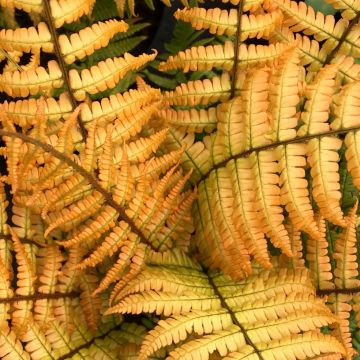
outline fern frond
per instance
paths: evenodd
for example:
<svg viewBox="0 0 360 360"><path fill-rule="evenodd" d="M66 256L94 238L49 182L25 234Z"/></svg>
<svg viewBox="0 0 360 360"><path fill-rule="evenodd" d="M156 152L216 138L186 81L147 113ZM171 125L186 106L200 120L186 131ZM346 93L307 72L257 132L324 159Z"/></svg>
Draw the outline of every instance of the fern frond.
<svg viewBox="0 0 360 360"><path fill-rule="evenodd" d="M312 237L308 239L306 244L307 248L306 249L307 251L306 258L309 263L309 266L313 275L316 287L319 289L333 289L335 285L332 280L333 280L333 275L331 271L331 267L330 260L328 253L328 247L329 245L326 236L326 232L325 221L323 217L318 213L315 218L316 223L319 230L320 236L316 237Z"/></svg>
<svg viewBox="0 0 360 360"><path fill-rule="evenodd" d="M78 33L72 33L69 39L66 35L60 35L58 39L61 51L67 64L71 64L78 59L80 60L87 56L91 55L96 50L102 47L106 47L113 36L120 32L125 32L128 28L128 24L123 21L109 20L110 21L96 23L90 27L84 28Z"/></svg>
<svg viewBox="0 0 360 360"><path fill-rule="evenodd" d="M8 29L2 29L0 32L0 44L1 48L7 51L16 51L37 53L41 50L45 52L53 52L54 46L51 40L51 35L48 27L45 22L40 22L37 26L37 28L33 27L28 28Z"/></svg>
<svg viewBox="0 0 360 360"><path fill-rule="evenodd" d="M311 167L311 174L313 181L313 188L312 193L323 217L340 226L345 227L346 225L340 205L339 200L341 198L338 169L339 168L337 163L339 159L337 152L341 146L341 142L339 139L331 137L324 137L320 139L312 139L308 144L308 160Z"/></svg>
<svg viewBox="0 0 360 360"><path fill-rule="evenodd" d="M321 69L327 58L327 50L321 46L319 42L307 36L292 32L288 27L282 26L281 28L277 28L272 35L271 41L280 41L290 43L296 43L299 54L300 52L301 65L309 65L308 70L312 72L315 72ZM347 57L344 55L338 55L330 62L338 65L338 71L336 75L337 82L340 83L344 82L347 83L355 81L358 77L360 69L359 64L354 63L354 59L351 57Z"/></svg>
<svg viewBox="0 0 360 360"><path fill-rule="evenodd" d="M95 101L84 105L81 110L81 115L82 121L86 124L93 121L97 121L99 125L110 122L117 118L130 117L136 114L140 110L142 106L147 105L152 101L160 99L160 94L157 89L149 88L151 89L137 90L132 89L122 94L118 93L107 98L103 98L100 102Z"/></svg>
<svg viewBox="0 0 360 360"><path fill-rule="evenodd" d="M336 9L342 10L342 17L348 20L350 20L354 18L360 10L360 8L356 1L352 0L327 0L325 1L329 3Z"/></svg>
<svg viewBox="0 0 360 360"><path fill-rule="evenodd" d="M360 83L358 82L354 82L343 87L340 93L335 96L333 100L333 107L334 119L331 124L331 128L336 130L340 129L344 129L354 127L358 125L356 118L358 117L359 105L359 97L357 96Z"/></svg>
<svg viewBox="0 0 360 360"><path fill-rule="evenodd" d="M62 74L58 64L56 61L50 60L47 65L47 69L41 66L37 67L36 69L32 69L25 71L6 72L0 75L0 89L5 92L10 96L15 97L27 97L30 95L36 95L41 92L50 96L55 88L60 88L63 84Z"/></svg>
<svg viewBox="0 0 360 360"><path fill-rule="evenodd" d="M1 6L3 7L7 6L11 8L15 7L15 8L28 12L40 13L42 10L42 0L9 0L2 0L1 2Z"/></svg>
<svg viewBox="0 0 360 360"><path fill-rule="evenodd" d="M312 84L307 85L305 91L305 95L308 99L305 104L304 109L301 115L301 120L304 124L298 129L298 135L301 136L329 131L329 126L328 122L331 100L336 88L334 79L337 72L337 66L333 65L328 65L320 70L320 71L314 80Z"/></svg>
<svg viewBox="0 0 360 360"><path fill-rule="evenodd" d="M273 141L282 141L291 139L296 136L295 127L297 123L296 108L300 100L298 84L300 79L301 67L298 65L300 61L297 52L293 52L283 64L279 64L275 72L274 72L269 80L270 84L269 99L273 105L270 110L270 125L269 134Z"/></svg>
<svg viewBox="0 0 360 360"><path fill-rule="evenodd" d="M360 280L357 278L359 273L358 268L356 242L356 231L355 229L356 213L358 206L358 201L356 201L355 205L350 211L346 218L347 226L342 232L336 242L334 255L333 256L336 261L336 267L334 271L335 279L335 285L339 288L355 288L360 286Z"/></svg>
<svg viewBox="0 0 360 360"><path fill-rule="evenodd" d="M306 156L306 146L303 144L288 144L290 145L282 146L277 149L278 153L279 165L281 170L280 181L281 190L280 191L281 201L289 215L292 223L296 229L305 231L307 233L314 239L321 239L320 233L314 219L314 213L310 201L308 189L308 183L305 176Z"/></svg>
<svg viewBox="0 0 360 360"><path fill-rule="evenodd" d="M354 185L360 190L360 174L358 165L360 164L358 156L359 152L360 132L356 131L354 132L349 132L346 136L344 142L346 146L346 151L345 153L347 161L347 167L349 172L351 173Z"/></svg>
<svg viewBox="0 0 360 360"><path fill-rule="evenodd" d="M30 356L23 348L20 342L16 337L15 333L8 327L6 325L5 330L0 333L0 353L4 360L11 360L16 358L22 360L30 360Z"/></svg>
<svg viewBox="0 0 360 360"><path fill-rule="evenodd" d="M351 360L356 353L352 346L351 339L351 334L349 328L349 321L351 306L349 303L352 297L351 295L343 294L332 294L329 299L329 306L332 310L335 315L339 317L339 322L335 324L331 327L333 328L332 333L338 337L346 350L346 355L343 357L348 360Z"/></svg>
<svg viewBox="0 0 360 360"><path fill-rule="evenodd" d="M286 15L286 23L293 32L303 31L305 35L313 35L316 40L321 41L328 40L323 46L330 51L336 47L339 42L342 35L348 25L348 21L341 19L337 23L331 14L326 16L319 12L315 13L315 10L301 1L298 5L295 1L287 0L276 0L275 2ZM339 49L339 53L344 54L350 54L356 57L360 56L360 49L358 43L359 31L355 28L350 31L350 32L341 45Z"/></svg>
<svg viewBox="0 0 360 360"><path fill-rule="evenodd" d="M192 106L201 104L202 105L206 105L210 103L214 103L220 100L223 101L229 99L231 87L229 76L225 73L220 77L215 77L210 80L208 79L191 81L186 84L182 84L173 91L164 92L164 103L168 105L177 105L182 106L187 105Z"/></svg>
<svg viewBox="0 0 360 360"><path fill-rule="evenodd" d="M87 93L91 94L95 94L106 89L115 87L117 82L127 74L130 70L134 70L139 68L148 62L154 59L157 53L156 52L149 55L145 54L135 57L128 53L125 54L124 57L119 58L107 59L88 69L83 70L79 73L73 69L69 71L69 75L71 87L74 91L74 95L77 100L84 100Z"/></svg>
<svg viewBox="0 0 360 360"><path fill-rule="evenodd" d="M36 110L39 106L42 100L30 99L24 99L26 100L9 101L5 101L2 105L4 111L11 122L24 128L27 128L36 123ZM58 100L54 98L45 98L45 116L49 122L56 122L62 119L66 119L72 111L71 102L66 94L61 94Z"/></svg>
<svg viewBox="0 0 360 360"><path fill-rule="evenodd" d="M183 69L184 72L195 71L210 70L215 67L220 67L225 70L229 71L233 68L235 52L233 43L227 40L224 45L221 45L193 47L168 58L166 62L160 63L159 69L163 71L178 69ZM279 43L267 45L249 45L241 44L239 48L237 60L239 68L244 68L255 65L261 66L273 64L288 48L287 44Z"/></svg>
<svg viewBox="0 0 360 360"><path fill-rule="evenodd" d="M254 274L247 280L235 282L220 273L205 273L185 260L181 261L179 256L170 268L165 256L164 260L145 268L137 277L130 281L116 299L118 303L108 310L108 314L116 312L129 313L154 312L165 316L145 338L140 349L139 359L149 359L157 350L175 343L175 349L170 352L169 358L174 359L180 358L189 359L201 357L208 358L216 350L220 359L230 359L238 351L248 350L257 354L261 354L268 349L269 357L277 347L288 354L306 351L309 356L331 353L344 354L344 349L338 340L330 341L334 348L327 348L328 337L316 331L318 327L334 321L330 312L323 303L304 293L299 289L296 294L289 289L284 293L273 298L273 291L277 292L283 286L293 284L293 270L284 270L280 279L273 273L269 272ZM194 286L187 291L181 286L170 286L173 275L181 285L182 277L186 285L188 269L195 273L202 274L201 282L193 281ZM162 273L163 278L168 278L167 284L163 286L155 281L153 275L154 271ZM272 295L266 291L270 285L260 279L264 275L274 286L271 291ZM306 314L313 313L317 321L307 321ZM234 293L239 295L240 304L231 301ZM258 300L249 300L255 290L259 296ZM198 286L203 289L202 292L195 292ZM244 293L250 296L246 299L241 299ZM276 334L272 330L276 328L280 330ZM204 303L204 294L208 300ZM277 277L276 285L272 282ZM227 287L232 289L227 293ZM191 298L192 304L187 303ZM254 281L259 283L254 286Z"/></svg>
<svg viewBox="0 0 360 360"><path fill-rule="evenodd" d="M90 15L94 6L95 0L64 0L56 1L54 0L49 2L54 23L54 26L57 28L61 27L65 23L71 23L78 20L81 16L86 15Z"/></svg>
<svg viewBox="0 0 360 360"><path fill-rule="evenodd" d="M237 30L237 24L238 18L236 9L226 10L222 10L219 8L207 9L193 7L195 8L186 8L177 10L174 15L176 19L191 23L192 27L197 30L208 29L211 34L221 35L225 34L230 36L235 34ZM242 15L241 22L242 23L241 40L245 40L248 38L258 38L267 37L282 20L282 12L277 9L269 13L261 14Z"/></svg>
<svg viewBox="0 0 360 360"><path fill-rule="evenodd" d="M216 127L217 120L215 108L210 108L208 109L202 109L198 110L194 109L186 110L176 110L172 109L162 110L157 113L157 116L161 119L167 124L177 127L182 128L184 132L188 130L192 132L200 133L204 131L209 133L213 131Z"/></svg>

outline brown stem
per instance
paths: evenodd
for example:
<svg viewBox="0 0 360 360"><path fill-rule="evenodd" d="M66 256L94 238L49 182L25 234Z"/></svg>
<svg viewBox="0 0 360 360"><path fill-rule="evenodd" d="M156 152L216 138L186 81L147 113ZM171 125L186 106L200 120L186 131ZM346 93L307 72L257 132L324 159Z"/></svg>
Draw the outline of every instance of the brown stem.
<svg viewBox="0 0 360 360"><path fill-rule="evenodd" d="M234 98L236 90L237 79L238 67L238 62L241 40L241 28L243 9L244 4L244 0L241 0L238 6L237 19L237 25L236 36L234 46L235 47L234 54L234 63L232 71L233 75L231 85L231 92L230 99Z"/></svg>
<svg viewBox="0 0 360 360"><path fill-rule="evenodd" d="M360 293L360 287L355 287L353 288L349 288L343 289L339 288L331 289L318 289L316 292L318 296L324 296L334 294L353 294Z"/></svg>
<svg viewBox="0 0 360 360"><path fill-rule="evenodd" d="M209 283L213 289L215 294L218 298L220 301L222 308L226 309L228 312L232 320L233 324L239 327L244 337L246 344L250 345L254 350L254 351L258 357L259 360L265 360L261 353L261 352L256 346L247 333L246 329L245 328L238 320L235 314L222 295L214 282L212 277L209 275L208 271L204 271L208 278Z"/></svg>
<svg viewBox="0 0 360 360"><path fill-rule="evenodd" d="M18 301L33 301L43 299L52 299L71 298L75 298L81 295L77 292L73 291L72 292L66 293L60 293L58 292L46 294L47 293L40 293L29 295L25 295L13 296L10 298L0 298L0 304L17 302Z"/></svg>
<svg viewBox="0 0 360 360"><path fill-rule="evenodd" d="M360 129L360 126L356 126L354 127L350 127L346 129L335 130L321 133L303 136L288 140L281 141L274 143L257 147L247 150L235 155L231 156L228 158L215 165L202 176L198 182L197 185L206 179L210 174L213 171L226 166L229 161L238 159L249 155L253 152L258 152L268 150L276 147L290 144L295 143L305 142L312 139L317 138L321 138L325 136L329 136L345 134L351 131L355 131Z"/></svg>
<svg viewBox="0 0 360 360"><path fill-rule="evenodd" d="M43 0L46 18L47 23L51 33L52 39L54 44L55 52L57 58L63 75L65 86L69 95L73 110L77 107L77 102L72 92L70 82L66 65L62 55L61 50L59 43L56 29L54 25L50 7L49 0ZM77 117L77 120L82 136L84 142L86 139L87 131L81 119L81 117Z"/></svg>
<svg viewBox="0 0 360 360"><path fill-rule="evenodd" d="M355 25L359 22L360 18L360 12L359 12L354 19L352 19L348 26L343 33L337 45L327 56L325 60L324 65L326 65L330 63L337 54L340 48Z"/></svg>
<svg viewBox="0 0 360 360"><path fill-rule="evenodd" d="M117 211L119 215L120 219L124 220L130 226L131 230L134 234L138 235L141 241L149 245L152 249L156 251L151 244L139 228L135 224L132 219L128 216L123 208L119 204L114 201L112 197L112 193L106 190L100 185L95 177L89 172L68 157L62 153L56 150L53 146L49 145L22 133L4 130L0 130L0 136L6 136L15 138L19 138L25 142L30 143L41 148L52 155L68 165L78 172L82 176L91 184L93 188L101 194L104 198L106 203Z"/></svg>

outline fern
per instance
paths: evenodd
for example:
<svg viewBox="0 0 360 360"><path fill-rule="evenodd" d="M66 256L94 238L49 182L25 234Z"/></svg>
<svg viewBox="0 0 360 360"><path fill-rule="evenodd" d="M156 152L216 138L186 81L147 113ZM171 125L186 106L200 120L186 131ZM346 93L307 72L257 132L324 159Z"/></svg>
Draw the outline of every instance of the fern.
<svg viewBox="0 0 360 360"><path fill-rule="evenodd" d="M203 69L222 69L221 77L187 82L164 94L166 103L172 107L159 112L162 122L173 125L167 140L169 148L176 149L183 140L188 144L181 161L186 169L193 168L192 183L198 186L198 198L193 209L196 231L194 238L203 262L211 268L221 267L222 271L236 279L241 279L251 274L256 263L270 269L274 265L268 249L268 240L286 255L294 257L302 247L293 243L302 234L309 242L307 254L317 285L325 284L327 293L340 291L341 295L331 295L329 302L337 315L341 314L341 324L335 328L347 349L347 359L353 355L349 325L349 313L352 308L352 296L342 294L341 289L357 294L358 265L355 251L348 247L343 251L351 255L351 260L343 260L353 271L341 269L341 275L349 284L343 287L328 281L340 274L335 259L341 239L336 240L333 265L323 258L329 245L323 223L325 218L333 234L353 234L351 242L355 243L354 231L349 205L355 203L353 198L345 208L342 196L349 196L340 180L340 166L347 179L351 175L353 183L359 190L357 168L358 99L357 94L359 68L357 64L358 52L358 12L346 2L337 2L335 6L349 12L336 22L334 16L314 12L308 4L285 1L257 2L255 10L246 2L240 2L238 10L203 9L197 8L180 10L176 15L181 20L190 22L195 29L208 29L210 33L227 33L231 38L222 46L193 47L180 52L160 65L161 70L180 69L185 72ZM282 23L276 21L266 30L265 13L273 18L285 17ZM264 45L256 45L247 40L249 36L264 37ZM193 135L198 132L206 132L201 142ZM346 152L340 162L339 150Z"/></svg>
<svg viewBox="0 0 360 360"><path fill-rule="evenodd" d="M357 224L359 177L358 149L359 87L359 10L355 1L327 1L331 9L326 16L313 10L308 2L284 0L232 0L228 6L188 7L174 13L183 24L176 28L179 44L170 43L167 54L160 55L160 72L143 71L150 81L167 89L161 93L135 74L143 67L156 65L156 52L134 56L126 52L143 38L133 36L147 24L114 19L115 1L106 8L92 0L28 2L6 1L6 29L0 30L0 55L4 65L0 79L0 89L9 97L0 107L2 146L0 153L6 162L7 172L1 175L0 250L1 285L0 290L1 324L0 353L3 358L63 359L67 358L120 359L274 359L332 359L353 359L359 346L359 288ZM146 312L156 314L141 317L148 330L108 314L138 314ZM17 24L17 10L28 12L35 26L23 28ZM136 14L134 1L119 1L119 13ZM192 207L195 230L189 211Z"/></svg>
<svg viewBox="0 0 360 360"><path fill-rule="evenodd" d="M147 359L161 348L167 348L169 352L167 359L210 359L212 354L217 353L219 359L265 359L280 356L285 359L300 358L306 354L306 358L339 358L344 351L342 345L330 335L321 334L318 329L334 322L334 317L322 301L314 298L315 289L309 285L307 270L283 270L279 273L260 270L245 280L236 282L218 272L204 272L200 265L190 260L180 252L154 257L142 273L128 283L122 290L112 297L113 305L106 314L152 312L165 317L144 337L137 359Z"/></svg>

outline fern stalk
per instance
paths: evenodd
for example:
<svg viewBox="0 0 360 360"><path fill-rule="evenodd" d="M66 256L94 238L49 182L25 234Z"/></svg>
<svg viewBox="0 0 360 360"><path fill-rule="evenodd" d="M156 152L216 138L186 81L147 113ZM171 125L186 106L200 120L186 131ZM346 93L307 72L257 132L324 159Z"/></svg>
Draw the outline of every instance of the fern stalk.
<svg viewBox="0 0 360 360"><path fill-rule="evenodd" d="M57 158L71 167L79 173L91 184L94 189L103 195L106 203L117 211L121 219L128 223L131 229L142 241L150 246L152 250L156 250L148 240L141 230L136 226L132 219L130 219L121 206L114 201L110 192L106 190L101 186L93 175L75 162L51 146L22 133L3 130L0 130L0 136L8 136L14 138L19 138L25 142L30 143L36 146L41 148L52 155Z"/></svg>
<svg viewBox="0 0 360 360"><path fill-rule="evenodd" d="M43 3L44 5L45 15L54 45L55 53L61 69L63 75L65 86L71 102L73 111L77 106L77 102L71 89L70 82L66 65L60 49L57 32L52 19L50 5L48 0L44 0ZM83 140L85 142L87 131L80 117L78 117L77 122L79 126Z"/></svg>

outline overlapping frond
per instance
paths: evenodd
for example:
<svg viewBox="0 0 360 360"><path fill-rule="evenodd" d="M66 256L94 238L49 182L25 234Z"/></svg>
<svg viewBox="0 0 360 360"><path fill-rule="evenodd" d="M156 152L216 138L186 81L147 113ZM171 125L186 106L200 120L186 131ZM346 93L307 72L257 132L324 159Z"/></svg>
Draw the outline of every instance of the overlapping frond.
<svg viewBox="0 0 360 360"><path fill-rule="evenodd" d="M314 359L319 355L335 354L339 357L344 353L344 349L338 340L319 333L317 329L322 326L333 323L335 319L325 304L314 296L314 288L303 286L308 275L307 271L284 270L280 273L261 271L242 281L236 282L220 273L206 273L182 254L175 252L158 259L128 283L121 293L113 299L113 305L106 313L134 313L151 312L165 316L144 338L137 359L148 359L161 348L175 344L167 359L194 359L199 358L208 359L213 353L222 359L236 359L239 353L246 352L258 356L250 358L266 358L281 351L282 357L298 359L306 352L307 358ZM155 273L161 274L162 282L156 281ZM191 286L188 285L191 272Z"/></svg>
<svg viewBox="0 0 360 360"><path fill-rule="evenodd" d="M245 2L240 4L245 14L235 20L235 12L216 9L185 9L177 12L177 16L197 29L208 29L212 33L232 31L224 45L200 46L183 50L160 64L160 70L180 69L185 72L199 71L222 71L222 77L230 77L225 96L212 86L208 79L181 84L173 91L165 92L165 101L171 108L161 111L159 118L176 129L170 129L167 144L173 150L184 140L187 146L181 160L185 169L194 169L191 181L198 186L198 198L193 208L196 229L194 241L200 251L200 259L211 268L221 268L223 272L237 279L247 276L260 264L264 267L288 266L297 269L304 267L304 258L310 268L315 285L321 294L329 294L329 307L341 321L330 328L347 350L344 357L349 359L355 353L351 343L357 344L352 313L358 317L358 259L354 244L358 244L354 226L355 200L358 196L359 184L359 113L360 105L358 91L360 69L358 63L359 32L358 27L359 11L353 1L327 1L337 9L344 10L343 17L322 14L303 2L280 0L271 2L255 2L256 15L282 11L285 20L280 24L276 24L262 42L265 50L269 43L281 50L271 60L263 61L264 51L247 63L247 49L251 48L251 38L241 43L246 37L247 28L242 26L244 15L252 16L253 9ZM267 240L284 252L280 258L273 259L269 253ZM261 358L250 349L248 353L238 353L227 358ZM210 133L199 141L195 134L200 131ZM177 351L173 358L186 357L185 353ZM278 354L274 347L267 354ZM331 354L323 358L342 358ZM154 296L149 294L148 300L157 301ZM203 88L212 93L205 96ZM239 1L230 1L234 5L239 5ZM210 119L215 125L207 126Z"/></svg>

